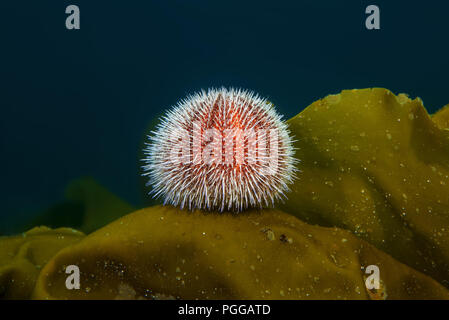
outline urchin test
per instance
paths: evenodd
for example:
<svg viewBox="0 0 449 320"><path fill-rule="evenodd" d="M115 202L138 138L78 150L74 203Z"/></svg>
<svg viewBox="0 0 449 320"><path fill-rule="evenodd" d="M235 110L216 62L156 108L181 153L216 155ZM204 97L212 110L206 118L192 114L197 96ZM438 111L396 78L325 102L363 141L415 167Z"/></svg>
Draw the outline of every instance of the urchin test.
<svg viewBox="0 0 449 320"><path fill-rule="evenodd" d="M252 207L267 207L274 206L275 201L284 198L295 176L295 160L293 156L292 141L289 130L270 102L247 90L221 88L200 92L181 101L164 115L155 131L149 136L150 142L145 146L144 175L148 176L153 196L164 198L164 203L191 209L224 210L240 211Z"/></svg>

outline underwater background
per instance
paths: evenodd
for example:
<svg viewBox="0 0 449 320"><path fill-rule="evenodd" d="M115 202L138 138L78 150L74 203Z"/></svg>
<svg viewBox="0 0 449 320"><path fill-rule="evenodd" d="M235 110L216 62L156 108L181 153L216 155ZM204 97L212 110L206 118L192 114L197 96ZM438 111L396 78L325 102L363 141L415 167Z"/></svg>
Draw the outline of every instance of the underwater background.
<svg viewBox="0 0 449 320"><path fill-rule="evenodd" d="M394 1L150 1L46 1L5 1L0 4L1 63L0 116L2 182L1 187L0 234L10 234L24 231L24 225L49 207L64 200L64 190L69 182L83 176L90 176L136 208L145 204L139 171L139 158L142 141L152 122L166 109L188 94L203 88L229 86L252 89L273 102L279 112L289 119L311 103L329 94L352 88L385 87L396 93L405 92L412 98L419 96L430 114L448 103L449 80L447 2L436 0L423 2ZM365 7L370 4L379 5L381 12L381 30L370 31L365 28ZM71 4L79 5L81 13L81 30L65 29L65 7Z"/></svg>

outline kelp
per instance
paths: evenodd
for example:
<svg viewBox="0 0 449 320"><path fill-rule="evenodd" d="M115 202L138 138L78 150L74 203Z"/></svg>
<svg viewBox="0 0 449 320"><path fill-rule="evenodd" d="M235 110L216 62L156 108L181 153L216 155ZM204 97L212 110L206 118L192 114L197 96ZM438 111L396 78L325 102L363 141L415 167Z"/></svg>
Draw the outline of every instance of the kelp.
<svg viewBox="0 0 449 320"><path fill-rule="evenodd" d="M301 171L286 202L281 208L307 222L327 226L334 226L349 230L357 236L369 242L398 260L436 279L449 287L449 130L443 128L447 127L448 111L447 107L431 118L419 98L412 100L402 93L396 96L386 89L375 88L359 90L346 90L337 95L331 95L315 102L299 114L288 121L289 127L295 137L296 157L301 160L299 167Z"/></svg>
<svg viewBox="0 0 449 320"><path fill-rule="evenodd" d="M41 270L50 259L56 253L61 249L77 242L85 236L82 233L73 229L65 228L56 229L52 230L46 227L36 227L29 231L17 236L5 237L0 237L0 299L28 299L33 291L37 278Z"/></svg>
<svg viewBox="0 0 449 320"><path fill-rule="evenodd" d="M388 255L344 230L309 225L290 215L277 210L251 211L236 215L231 213L217 214L197 211L191 212L168 206L156 206L141 210L126 216L91 234L78 243L64 249L54 256L41 272L33 295L34 299L370 299L416 299L449 298L449 291L432 279L396 261ZM81 288L77 290L68 290L65 285L67 277L65 270L70 265L79 266ZM381 288L367 291L365 284L368 275L364 269L370 265L379 267Z"/></svg>

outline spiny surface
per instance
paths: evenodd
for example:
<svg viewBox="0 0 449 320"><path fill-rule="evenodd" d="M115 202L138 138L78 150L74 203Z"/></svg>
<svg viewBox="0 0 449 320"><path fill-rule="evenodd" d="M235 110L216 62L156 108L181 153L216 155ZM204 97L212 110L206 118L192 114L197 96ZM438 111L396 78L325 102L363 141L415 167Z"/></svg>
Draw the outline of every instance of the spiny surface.
<svg viewBox="0 0 449 320"><path fill-rule="evenodd" d="M295 161L293 154L292 142L287 127L268 101L249 91L220 88L201 92L188 97L170 110L162 119L156 130L151 135L145 149L143 174L149 178L148 184L152 187L151 194L156 197L164 197L164 203L191 209L226 210L240 211L250 207L265 207L272 206L276 200L283 198L295 176Z"/></svg>

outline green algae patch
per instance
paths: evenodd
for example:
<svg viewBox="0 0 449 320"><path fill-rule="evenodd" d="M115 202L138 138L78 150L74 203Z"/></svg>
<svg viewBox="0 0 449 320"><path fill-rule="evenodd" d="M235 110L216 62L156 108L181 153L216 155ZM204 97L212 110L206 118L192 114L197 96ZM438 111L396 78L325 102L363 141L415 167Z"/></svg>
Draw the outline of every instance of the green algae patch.
<svg viewBox="0 0 449 320"><path fill-rule="evenodd" d="M386 254L344 230L309 225L290 215L277 210L251 211L236 215L228 213L218 214L185 211L169 206L156 206L141 210L126 216L89 235L77 244L64 249L54 256L41 272L33 295L34 299L386 299L449 299L449 291L433 279L395 260ZM379 290L367 291L365 284L366 274L364 270L369 265L379 266L381 286ZM79 266L81 288L77 290L67 290L65 284L67 275L64 271L69 264Z"/></svg>
<svg viewBox="0 0 449 320"><path fill-rule="evenodd" d="M63 228L52 230L46 227L37 227L18 236L4 237L0 237L0 299L25 299L29 298L33 290L40 271L51 258L54 255L63 248L79 241L85 235L75 230L67 228Z"/></svg>
<svg viewBox="0 0 449 320"><path fill-rule="evenodd" d="M66 187L66 199L73 203L78 203L82 205L84 209L83 214L82 224L79 229L84 232L89 233L100 228L113 221L135 210L132 206L111 192L91 178L81 178L73 181Z"/></svg>
<svg viewBox="0 0 449 320"><path fill-rule="evenodd" d="M83 177L74 180L69 183L65 189L65 200L50 207L42 212L35 215L31 220L21 224L17 231L27 230L35 226L44 225L51 228L70 227L81 231L85 233L89 233L100 228L113 221L131 212L135 211L135 208L125 201L114 194L94 179L90 177Z"/></svg>
<svg viewBox="0 0 449 320"><path fill-rule="evenodd" d="M412 100L403 94L396 95L385 89L376 89L346 90L337 95L331 95L313 103L302 112L288 121L289 127L295 137L296 157L301 161L299 165L300 173L285 204L279 208L310 223L346 229L402 262L430 276L449 288L449 130L445 129L449 115L447 107L431 118L419 98Z"/></svg>

